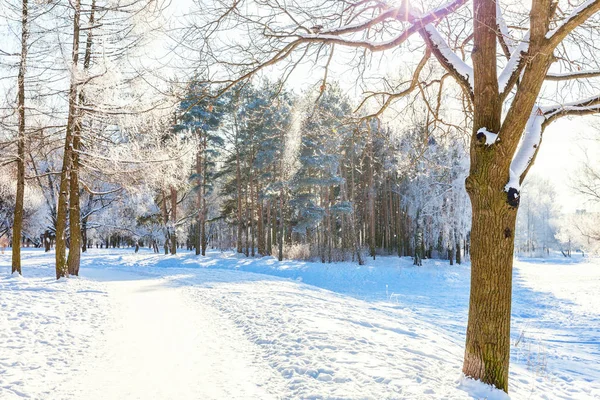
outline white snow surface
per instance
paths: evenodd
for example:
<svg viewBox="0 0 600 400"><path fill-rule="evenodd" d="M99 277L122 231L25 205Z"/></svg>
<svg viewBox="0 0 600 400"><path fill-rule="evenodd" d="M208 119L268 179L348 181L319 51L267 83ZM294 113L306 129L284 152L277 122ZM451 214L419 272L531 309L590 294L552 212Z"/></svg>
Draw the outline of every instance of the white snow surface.
<svg viewBox="0 0 600 400"><path fill-rule="evenodd" d="M185 252L176 256L155 255L145 249L134 255L132 249L91 250L83 255L81 277L54 281L53 254L34 249L23 249L25 277L10 276L10 253L0 255L0 399L341 399L507 399L505 393L460 375L468 304L470 266L449 266L446 262L425 260L423 267L413 267L410 258L381 257L363 267L350 263L327 264L285 261L281 263L270 257L252 259L230 253L211 252L204 258ZM510 394L513 399L598 399L600 390L600 259L517 260L514 275Z"/></svg>

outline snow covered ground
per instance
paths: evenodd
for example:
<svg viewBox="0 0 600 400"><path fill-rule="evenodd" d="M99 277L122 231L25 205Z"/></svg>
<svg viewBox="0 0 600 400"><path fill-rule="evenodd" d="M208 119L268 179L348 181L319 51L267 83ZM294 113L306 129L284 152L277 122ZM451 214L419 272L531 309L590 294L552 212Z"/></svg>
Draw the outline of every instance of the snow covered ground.
<svg viewBox="0 0 600 400"><path fill-rule="evenodd" d="M8 399L315 399L502 399L508 396L483 384L460 377L468 299L469 267L425 260L423 267L413 267L410 260L384 256L362 267L349 263L329 264L277 261L271 258L249 259L229 253L212 253L204 259L185 253L174 257L130 250L92 250L83 256L81 278L54 281L53 255L33 250L24 250L24 278L9 277L10 253L0 255L0 400ZM600 260L523 260L516 262L512 332L511 399L599 399L600 391Z"/></svg>

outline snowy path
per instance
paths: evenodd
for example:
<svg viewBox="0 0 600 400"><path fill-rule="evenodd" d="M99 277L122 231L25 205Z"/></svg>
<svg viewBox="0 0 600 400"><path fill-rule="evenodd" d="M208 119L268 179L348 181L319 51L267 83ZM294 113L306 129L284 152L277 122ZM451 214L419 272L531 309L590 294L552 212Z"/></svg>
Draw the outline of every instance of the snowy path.
<svg viewBox="0 0 600 400"><path fill-rule="evenodd" d="M7 277L10 258L0 254L0 364L0 400L157 399L199 400L224 399L507 399L506 394L461 377L469 272L468 266L449 267L443 262L428 261L418 269L409 260L383 256L363 268L349 263L329 264L252 259L214 252L204 259L185 253L174 257L127 250L91 251L83 257L82 278L54 281L52 254L25 250L25 278ZM510 392L513 399L600 399L600 313L597 293L600 289L600 261L566 264L563 260L531 261L516 263Z"/></svg>
<svg viewBox="0 0 600 400"><path fill-rule="evenodd" d="M242 336L231 322L221 317L217 311L209 306L193 304L183 295L182 290L171 286L163 279L144 279L124 273L113 273L118 280L107 284L113 317L107 334L94 357L89 357L79 373L57 390L54 399L121 399L266 399L275 398L260 387L262 374L253 364L252 343Z"/></svg>

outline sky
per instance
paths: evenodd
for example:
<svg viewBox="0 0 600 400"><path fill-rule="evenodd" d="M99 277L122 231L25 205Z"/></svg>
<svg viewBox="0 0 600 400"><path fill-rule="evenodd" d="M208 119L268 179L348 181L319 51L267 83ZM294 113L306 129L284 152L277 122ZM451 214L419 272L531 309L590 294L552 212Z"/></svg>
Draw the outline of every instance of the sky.
<svg viewBox="0 0 600 400"><path fill-rule="evenodd" d="M549 126L544 133L543 140L536 162L530 171L530 176L538 176L548 179L557 192L557 201L561 206L564 212L571 213L579 209L589 209L591 205L586 202L572 187L572 182L585 158L585 152L593 161L598 161L598 154L600 154L600 130L591 125L599 119L595 117L576 117L561 119Z"/></svg>
<svg viewBox="0 0 600 400"><path fill-rule="evenodd" d="M578 209L589 207L582 198L575 193L571 183L583 158L584 148L588 148L588 155L594 158L594 152L600 150L600 132L594 129L590 124L591 118L573 118L560 120L549 126L544 134L543 143L535 164L531 172L531 176L539 176L549 180L557 192L558 200L564 212L573 212ZM387 75L397 75L401 73L402 65L411 64L411 58L422 56L420 51L406 58L405 52L395 52L383 60L385 62L375 64L371 72L378 76ZM336 72L329 75L341 80L342 85L348 87L350 96L360 96L361 90L356 87L356 71L349 71L342 52L338 49L335 56L343 61L337 63ZM296 89L300 90L309 87L318 83L322 77L323 68L312 68L308 65L300 65L295 74L294 79L290 79ZM170 3L165 12L164 20L173 22L177 25L183 22L182 16L193 6L194 0L178 0ZM157 39L146 53L149 57L152 53L159 61L163 56L157 56L157 50L162 47L162 51L166 51L161 40ZM582 139L594 136L594 132L598 134L599 142L595 144L591 141ZM160 75L169 74L167 65L167 70L162 70ZM0 80L0 89L8 83ZM272 70L273 77L278 74L276 70ZM166 59L173 61L167 54ZM155 64L150 57L150 64Z"/></svg>

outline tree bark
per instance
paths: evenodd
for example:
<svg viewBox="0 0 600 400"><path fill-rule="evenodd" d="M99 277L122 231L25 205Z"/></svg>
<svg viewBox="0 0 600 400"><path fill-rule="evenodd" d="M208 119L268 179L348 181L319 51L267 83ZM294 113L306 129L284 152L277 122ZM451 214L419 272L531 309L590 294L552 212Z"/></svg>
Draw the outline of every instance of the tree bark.
<svg viewBox="0 0 600 400"><path fill-rule="evenodd" d="M368 200L368 209L367 214L369 229L368 238L369 236L369 243L370 255L375 261L376 255L376 248L375 225L375 201L376 191L374 181L374 167L373 143L372 132L369 130L368 157L368 190L367 196Z"/></svg>
<svg viewBox="0 0 600 400"><path fill-rule="evenodd" d="M82 252L86 252L87 250L88 239L87 234L87 224L90 216L89 211L91 210L91 206L93 202L94 194L90 192L89 196L87 209L84 216L82 217L81 222L81 226L82 248Z"/></svg>
<svg viewBox="0 0 600 400"><path fill-rule="evenodd" d="M69 226L70 236L69 251L67 260L68 272L69 274L77 276L79 271L81 255L81 219L78 170L79 168L79 156L77 152L80 147L80 125L78 121L75 121L73 140L73 147L70 178L69 183Z"/></svg>
<svg viewBox="0 0 600 400"><path fill-rule="evenodd" d="M169 248L170 234L169 225L168 227L169 220L167 204L167 196L164 190L162 190L162 209L163 223L165 227L165 235L164 250L164 254L167 255L169 254Z"/></svg>
<svg viewBox="0 0 600 400"><path fill-rule="evenodd" d="M266 254L268 255L272 255L272 231L271 204L271 200L270 198L267 202L266 219L266 225L265 229L266 233Z"/></svg>
<svg viewBox="0 0 600 400"><path fill-rule="evenodd" d="M208 164L206 161L207 156L206 152L207 146L207 135L204 135L202 142L202 172L201 177L202 183L200 189L202 196L202 201L200 227L201 252L202 256L206 255L207 244L206 225L207 205L206 200L206 196L207 169Z"/></svg>
<svg viewBox="0 0 600 400"><path fill-rule="evenodd" d="M78 152L81 148L82 144L81 135L81 118L79 111L74 119L73 134L73 150L71 154L72 159L71 166L69 197L69 217L70 237L69 252L67 262L69 274L78 276L80 266L81 252L86 250L87 244L87 217L86 219L85 238L82 237L79 179L79 171L80 165ZM96 0L92 0L89 19L89 27L87 33L86 47L84 57L83 70L88 72L91 61L92 39L92 33L95 20ZM82 87L78 97L79 102L78 105L82 106L86 103Z"/></svg>
<svg viewBox="0 0 600 400"><path fill-rule="evenodd" d="M197 222L196 231L195 252L196 256L201 254L202 241L201 237L202 215L203 196L202 185L202 146L199 142L196 157L196 174L197 188L196 194Z"/></svg>
<svg viewBox="0 0 600 400"><path fill-rule="evenodd" d="M507 392L510 351L510 325L514 236L516 220L516 209L511 209L506 202L506 194L502 191L477 191L471 196L472 208L472 230L470 251L472 264L471 271L471 285L468 322L463 371L465 375L490 383Z"/></svg>
<svg viewBox="0 0 600 400"><path fill-rule="evenodd" d="M17 166L17 183L12 233L12 264L11 273L15 273L22 274L20 253L22 232L25 182L25 82L26 64L27 58L28 42L28 0L23 0L22 5L21 36L21 53L18 77L18 121Z"/></svg>
<svg viewBox="0 0 600 400"><path fill-rule="evenodd" d="M72 155L73 133L76 121L78 85L79 85L76 73L79 56L80 10L80 0L74 0L72 4L74 8L73 27L72 62L72 66L71 79L69 91L69 108L63 156L63 161L61 170L57 211L56 238L55 254L56 264L56 278L67 277L69 272L67 266L66 252L67 242L66 233L68 209L68 193L72 159Z"/></svg>
<svg viewBox="0 0 600 400"><path fill-rule="evenodd" d="M176 232L177 212L177 191L172 185L170 189L171 201L171 214L172 226L173 226L170 239L171 239L171 255L175 255L177 250L177 236Z"/></svg>
<svg viewBox="0 0 600 400"><path fill-rule="evenodd" d="M238 254L243 252L242 238L243 232L242 202L241 172L239 146L238 139L238 132L237 120L234 116L235 141L236 161L236 178L237 200L237 220L238 218L236 245Z"/></svg>
<svg viewBox="0 0 600 400"><path fill-rule="evenodd" d="M284 231L284 191L282 186L280 190L279 201L279 222L278 245L278 260L281 261L283 260L283 253Z"/></svg>
<svg viewBox="0 0 600 400"><path fill-rule="evenodd" d="M256 228L254 220L255 211L254 192L254 170L251 163L249 174L250 198L250 204L249 219L251 238L251 256L254 257L255 255L255 242Z"/></svg>

